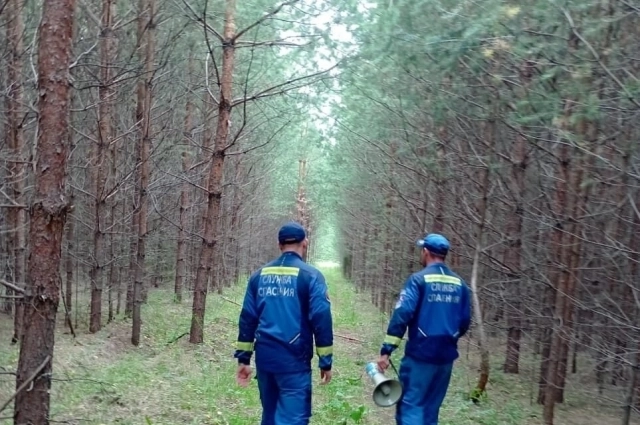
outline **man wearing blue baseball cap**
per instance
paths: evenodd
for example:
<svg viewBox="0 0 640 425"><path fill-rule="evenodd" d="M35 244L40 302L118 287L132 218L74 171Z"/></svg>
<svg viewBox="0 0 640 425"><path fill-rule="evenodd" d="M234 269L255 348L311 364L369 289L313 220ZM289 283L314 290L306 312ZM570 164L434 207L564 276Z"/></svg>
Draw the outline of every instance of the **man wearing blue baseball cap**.
<svg viewBox="0 0 640 425"><path fill-rule="evenodd" d="M467 284L444 263L450 248L449 240L439 234L428 234L424 239L420 239L417 244L421 249L421 263L424 267L421 271L414 273L407 279L398 299L383 342L378 363L379 370L385 372L389 365L389 357L394 350L398 348L408 328L408 337L399 373L399 377L403 387L403 395L397 406L396 413L396 424L401 425L437 425L440 407L445 397L450 381L453 363L459 357L457 342L468 331L471 321L471 294Z"/></svg>
<svg viewBox="0 0 640 425"><path fill-rule="evenodd" d="M239 330L237 346L234 356L238 361L236 380L242 387L249 384L252 372L249 362L255 350L256 375L263 411L261 425L308 425L311 416L312 376L311 361L313 357L314 338L320 371L321 385L330 382L333 357L333 337L331 307L324 277L321 272L304 261L303 257L308 245L305 229L299 223L291 222L281 227L278 238L281 255L252 274L249 280L239 320Z"/></svg>

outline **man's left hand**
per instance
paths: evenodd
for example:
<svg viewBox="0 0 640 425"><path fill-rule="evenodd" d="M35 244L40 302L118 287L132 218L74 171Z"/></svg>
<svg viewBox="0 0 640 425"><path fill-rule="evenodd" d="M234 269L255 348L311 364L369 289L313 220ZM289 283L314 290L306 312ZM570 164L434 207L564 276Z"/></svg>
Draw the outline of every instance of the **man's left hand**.
<svg viewBox="0 0 640 425"><path fill-rule="evenodd" d="M237 370L236 381L240 386L245 387L250 383L252 373L252 369L249 365L239 364Z"/></svg>
<svg viewBox="0 0 640 425"><path fill-rule="evenodd" d="M321 370L320 373L321 380L320 385L324 385L328 384L331 380L332 376L332 372L329 370Z"/></svg>

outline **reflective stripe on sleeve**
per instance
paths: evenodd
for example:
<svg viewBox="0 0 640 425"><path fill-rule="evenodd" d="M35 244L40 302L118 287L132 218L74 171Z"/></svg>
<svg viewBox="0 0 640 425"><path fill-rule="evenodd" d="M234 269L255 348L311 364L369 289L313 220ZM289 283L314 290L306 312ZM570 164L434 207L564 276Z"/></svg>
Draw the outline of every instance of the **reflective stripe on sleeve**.
<svg viewBox="0 0 640 425"><path fill-rule="evenodd" d="M383 342L386 344L390 344L395 346L399 346L402 340L403 339L392 335L386 335L386 336Z"/></svg>
<svg viewBox="0 0 640 425"><path fill-rule="evenodd" d="M333 348L332 346L328 346L326 347L317 347L316 350L318 356L325 356L332 355L333 353Z"/></svg>
<svg viewBox="0 0 640 425"><path fill-rule="evenodd" d="M252 342L244 342L238 341L236 346L237 350L246 351L253 351L254 346Z"/></svg>

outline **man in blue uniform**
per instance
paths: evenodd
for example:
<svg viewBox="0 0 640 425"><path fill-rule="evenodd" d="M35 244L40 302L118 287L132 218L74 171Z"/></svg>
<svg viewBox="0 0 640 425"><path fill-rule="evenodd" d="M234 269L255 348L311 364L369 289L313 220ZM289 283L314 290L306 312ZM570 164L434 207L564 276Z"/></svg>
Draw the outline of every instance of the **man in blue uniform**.
<svg viewBox="0 0 640 425"><path fill-rule="evenodd" d="M312 371L311 362L313 355L314 338L319 362L321 385L330 382L333 356L333 335L331 309L326 282L321 272L303 261L308 242L304 228L296 223L292 222L284 225L279 231L278 238L281 256L256 271L249 280L239 321L239 332L237 346L234 357L238 359L237 382L244 387L250 382L252 371L249 363L255 350L256 375L263 410L261 425L308 425L311 415Z"/></svg>
<svg viewBox="0 0 640 425"><path fill-rule="evenodd" d="M418 241L417 245L421 247L421 262L424 268L408 278L398 300L387 330L387 334L382 345L378 366L383 372L389 367L389 356L399 345L408 327L408 339L400 368L399 375L403 388L403 396L397 406L395 422L399 425L437 425L440 407L445 397L449 385L453 363L459 357L457 344L459 339L468 331L471 322L470 291L465 282L444 263L450 247L448 240L440 234L428 234L425 238Z"/></svg>

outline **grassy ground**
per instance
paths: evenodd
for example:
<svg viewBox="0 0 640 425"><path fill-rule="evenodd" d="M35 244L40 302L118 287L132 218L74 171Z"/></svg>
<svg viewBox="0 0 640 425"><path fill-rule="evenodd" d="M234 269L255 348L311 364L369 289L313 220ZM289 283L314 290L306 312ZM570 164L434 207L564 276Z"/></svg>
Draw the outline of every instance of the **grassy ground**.
<svg viewBox="0 0 640 425"><path fill-rule="evenodd" d="M94 336L82 332L75 340L61 330L57 336L54 363L55 380L52 395L52 420L75 424L188 424L211 425L215 424L254 425L259 423L260 407L256 382L246 389L236 386L234 378L236 363L232 357L237 327L236 323L244 287L228 289L223 296L211 294L208 299L204 344L195 346L188 343L188 336L179 337L189 331L190 321L190 299L175 305L170 291L154 290L149 294L149 301L143 308L143 338L139 348L129 344L130 322L122 320L110 324ZM319 386L317 372L314 378L314 400L312 424L333 425L358 423L376 425L393 423L393 409L378 408L371 401L372 386L364 372L365 363L376 359L379 345L385 331L387 318L376 312L365 297L357 296L336 270L326 269L326 274L330 287L336 335L334 378L329 386ZM441 425L468 425L539 424L541 415L538 407L529 403L531 388L515 377L497 373L498 363L493 369L488 400L478 407L465 400L477 376L475 349L464 342L461 347L461 357L454 370L453 380L441 412ZM620 423L615 417L605 415L596 407L566 403L558 412L557 425L603 425ZM0 348L0 366L6 370L16 369L18 349L4 344ZM14 385L10 375L0 375L0 403L12 393ZM7 341L11 324L5 316L0 321L1 341Z"/></svg>

